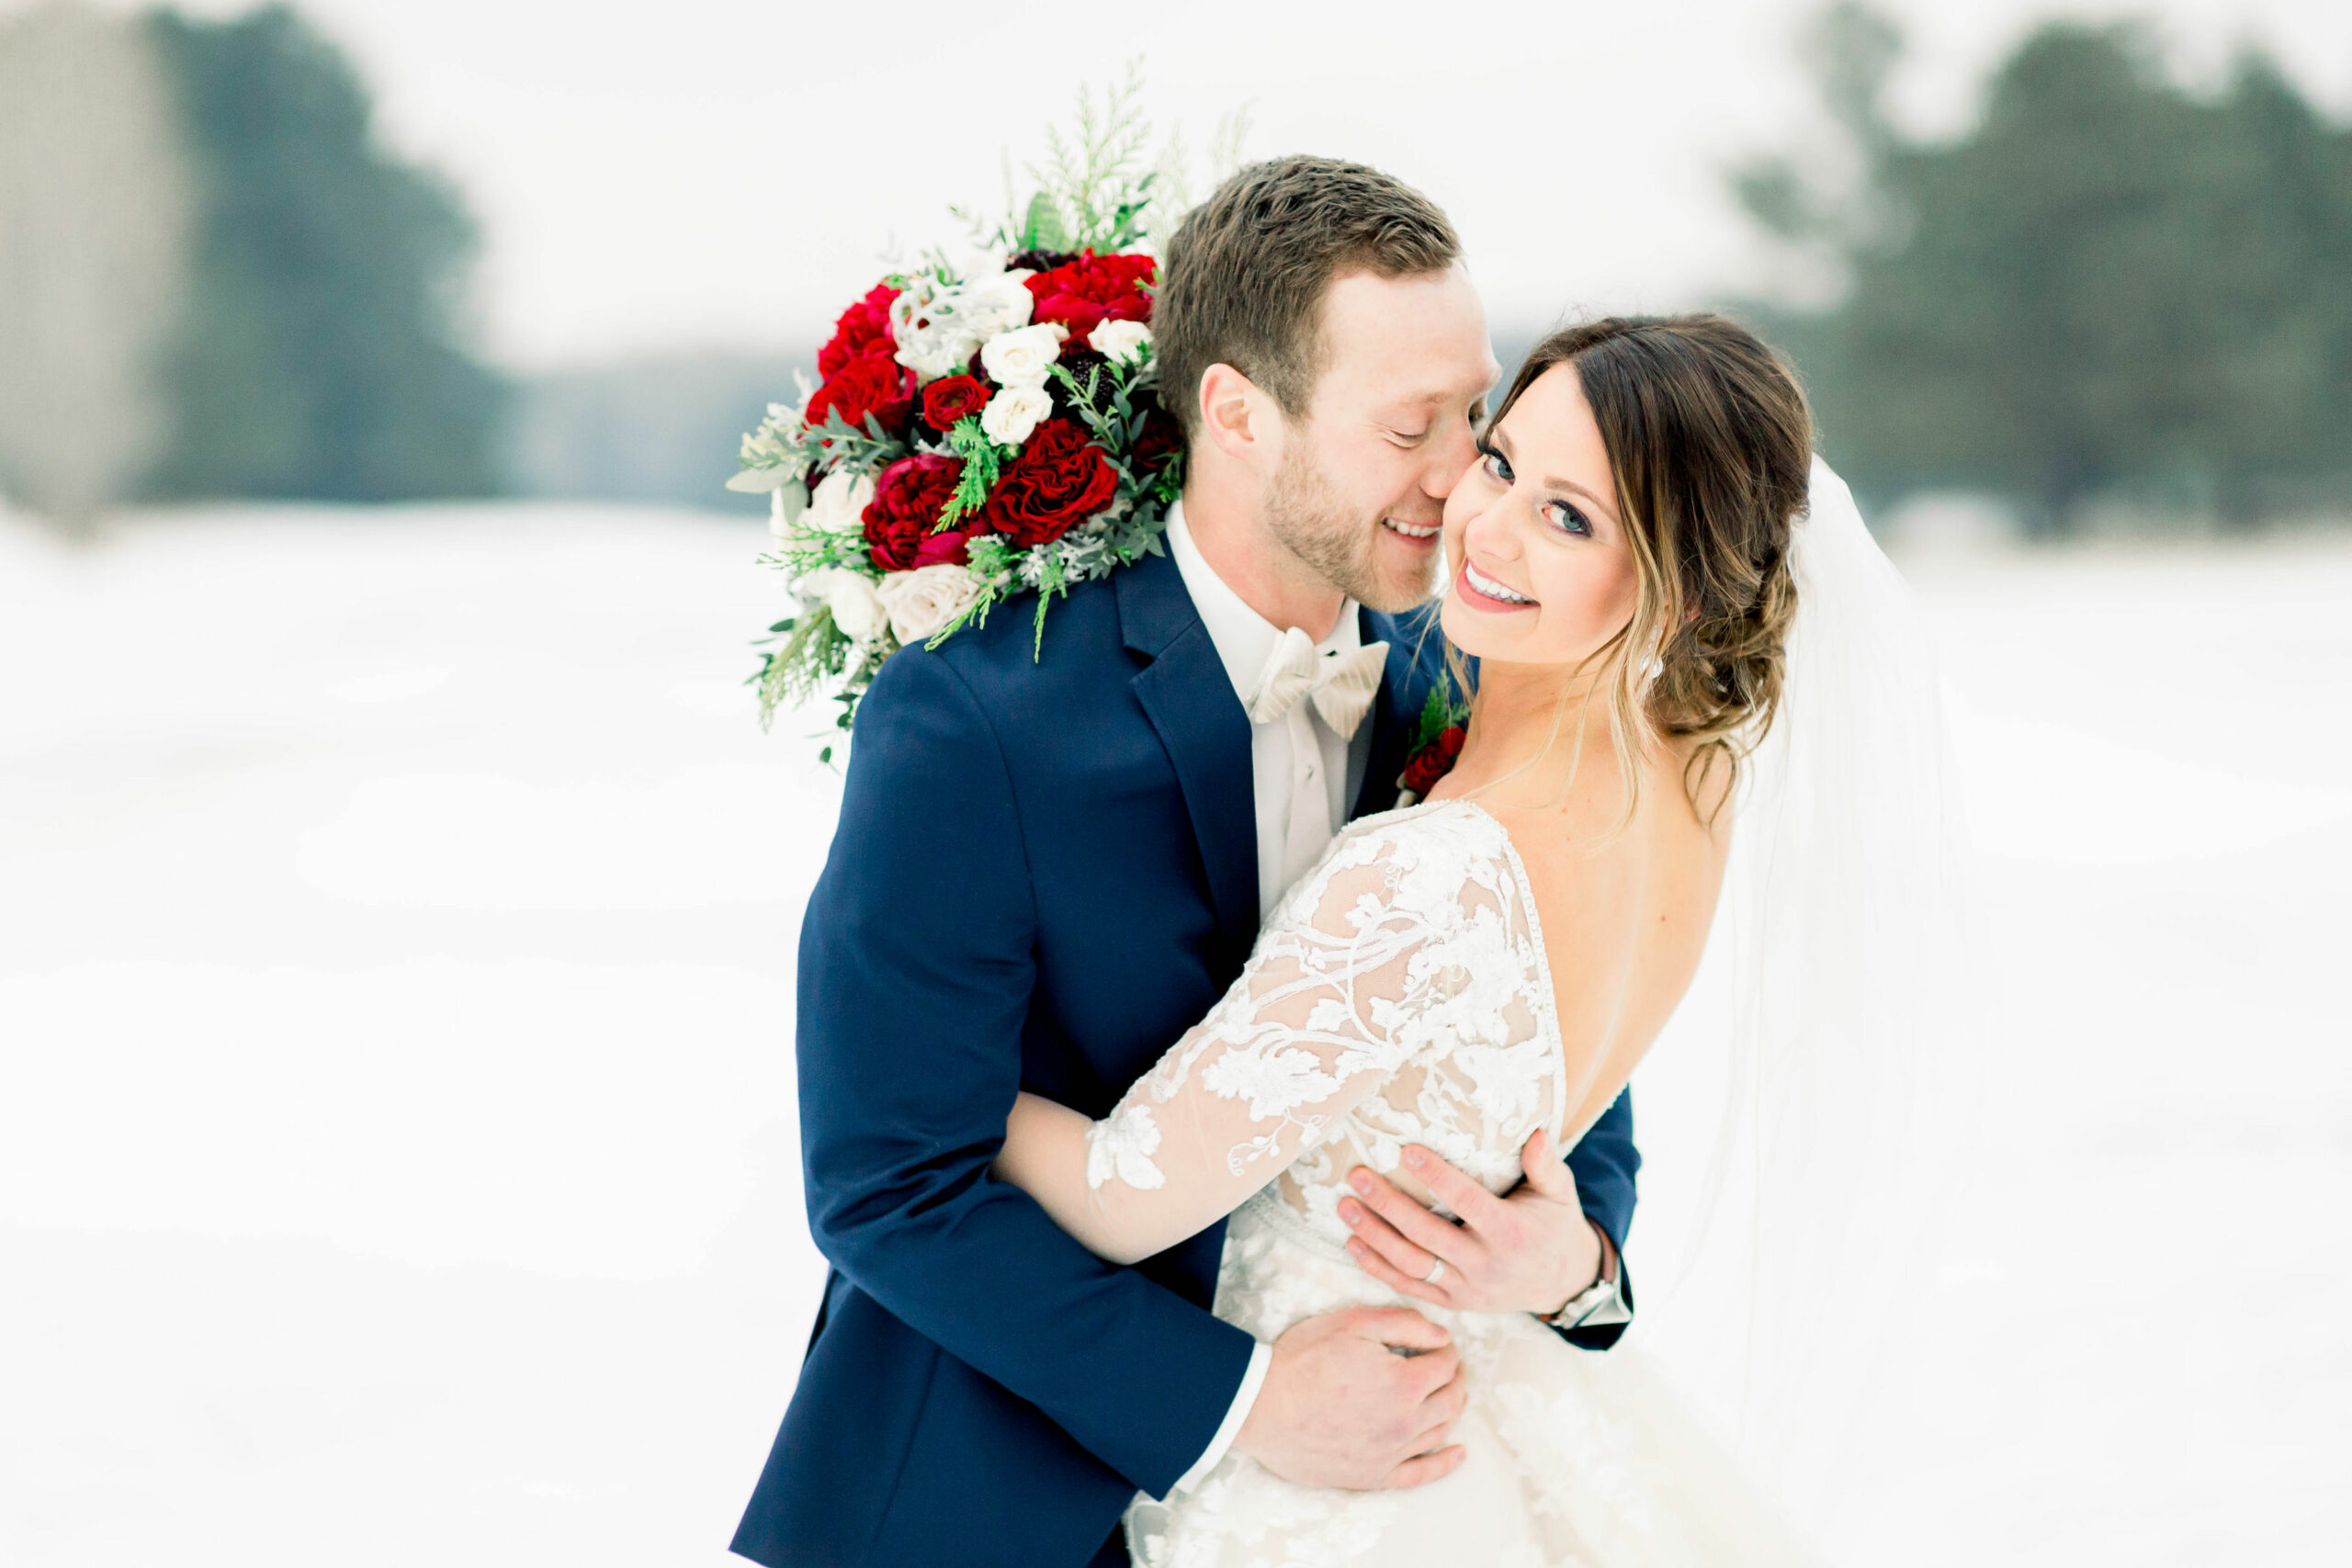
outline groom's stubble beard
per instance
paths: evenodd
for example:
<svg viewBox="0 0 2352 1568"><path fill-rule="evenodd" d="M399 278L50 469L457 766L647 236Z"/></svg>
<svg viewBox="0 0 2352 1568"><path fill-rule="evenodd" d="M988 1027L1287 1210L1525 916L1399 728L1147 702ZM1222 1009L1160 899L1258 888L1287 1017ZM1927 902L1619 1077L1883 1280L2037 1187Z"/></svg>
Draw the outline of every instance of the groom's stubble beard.
<svg viewBox="0 0 2352 1568"><path fill-rule="evenodd" d="M1425 570L1408 574L1383 573L1377 558L1379 518L1358 514L1309 457L1303 442L1291 445L1266 494L1263 514L1268 531L1304 565L1352 600L1376 612L1397 615L1431 598L1436 585L1436 556Z"/></svg>

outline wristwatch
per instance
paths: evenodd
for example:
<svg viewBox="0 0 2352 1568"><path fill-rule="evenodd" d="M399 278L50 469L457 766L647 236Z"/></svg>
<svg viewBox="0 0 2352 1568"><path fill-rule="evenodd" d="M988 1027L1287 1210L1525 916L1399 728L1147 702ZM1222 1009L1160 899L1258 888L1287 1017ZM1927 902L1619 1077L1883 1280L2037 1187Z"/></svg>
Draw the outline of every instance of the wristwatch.
<svg viewBox="0 0 2352 1568"><path fill-rule="evenodd" d="M1568 1301L1561 1310L1540 1320L1561 1330L1631 1324L1633 1315L1622 1292L1623 1266L1611 1267L1616 1260L1614 1247L1603 1235L1603 1277Z"/></svg>

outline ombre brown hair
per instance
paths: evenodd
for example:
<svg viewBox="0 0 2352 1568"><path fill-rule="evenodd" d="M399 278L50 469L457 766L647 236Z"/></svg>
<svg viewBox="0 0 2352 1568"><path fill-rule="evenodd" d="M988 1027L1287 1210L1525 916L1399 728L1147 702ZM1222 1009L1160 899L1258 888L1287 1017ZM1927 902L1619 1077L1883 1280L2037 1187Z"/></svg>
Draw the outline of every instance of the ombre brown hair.
<svg viewBox="0 0 2352 1568"><path fill-rule="evenodd" d="M1653 738L1695 742L1683 779L1692 803L1711 823L1737 782L1742 761L1770 727L1782 696L1786 640L1798 599L1788 559L1792 525L1807 505L1813 443L1811 410L1792 370L1754 334L1718 314L1696 313L1667 317L1612 317L1566 328L1543 340L1520 367L1493 417L1498 423L1536 379L1563 366L1574 368L1609 457L1621 516L1637 566L1637 604L1628 626L1593 658L1606 663L1602 682L1631 815L1638 788L1637 760Z"/></svg>

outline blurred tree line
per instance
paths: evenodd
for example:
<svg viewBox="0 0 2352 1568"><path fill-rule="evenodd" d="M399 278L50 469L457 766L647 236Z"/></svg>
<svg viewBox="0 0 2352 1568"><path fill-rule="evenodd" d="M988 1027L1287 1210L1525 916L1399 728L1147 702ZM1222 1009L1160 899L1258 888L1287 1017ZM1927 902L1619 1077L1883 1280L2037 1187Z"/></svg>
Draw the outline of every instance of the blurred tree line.
<svg viewBox="0 0 2352 1568"><path fill-rule="evenodd" d="M0 162L0 233L11 252L1 304L0 402L0 484L52 515L75 520L120 499L229 497L367 501L487 494L498 490L498 446L510 389L466 351L462 290L477 235L460 197L438 174L399 161L374 138L368 91L341 51L283 5L214 22L163 9L128 19L60 3L0 26L0 121L33 152Z"/></svg>
<svg viewBox="0 0 2352 1568"><path fill-rule="evenodd" d="M2141 28L2051 24L2029 36L1990 80L1974 130L1949 143L1910 140L1888 121L1882 93L1902 49L1894 26L1850 3L1830 10L1808 38L1809 64L1854 157L1855 177L1833 189L1812 159L1770 158L1741 170L1735 186L1745 209L1775 235L1816 253L1843 276L1834 307L1778 316L1771 325L1798 358L1816 401L1825 448L1852 482L1883 501L1917 489L1958 487L2006 496L2038 534L2069 530L2089 499L2110 496L2244 524L2283 510L2352 498L2352 129L2329 124L2262 54L2242 55L2225 88L2202 96L2171 82Z"/></svg>
<svg viewBox="0 0 2352 1568"><path fill-rule="evenodd" d="M492 448L505 389L460 347L461 288L477 233L456 189L435 172L398 162L372 138L368 92L341 52L283 6L220 23L159 10L147 19L180 99L200 196L184 323L164 372L175 417L173 437L147 480L155 496L230 495L360 501L485 494L497 489Z"/></svg>

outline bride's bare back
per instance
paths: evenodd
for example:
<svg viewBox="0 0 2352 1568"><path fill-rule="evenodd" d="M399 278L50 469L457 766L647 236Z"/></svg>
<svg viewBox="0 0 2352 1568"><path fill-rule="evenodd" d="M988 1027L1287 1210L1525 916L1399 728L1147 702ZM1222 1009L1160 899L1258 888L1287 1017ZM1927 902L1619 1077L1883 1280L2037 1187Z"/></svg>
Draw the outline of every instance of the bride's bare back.
<svg viewBox="0 0 2352 1568"><path fill-rule="evenodd" d="M1493 780L1476 763L1476 750L1432 792L1432 800L1472 798L1505 827L1524 867L1539 915L1562 1045L1567 1129L1589 1126L1617 1096L1686 994L1700 963L1721 891L1729 842L1728 813L1720 810L1720 790L1703 787L1695 806L1683 782L1689 750L1665 747L1637 766L1638 794L1628 819L1623 782L1603 723L1595 716L1576 775L1564 789L1544 790L1525 776ZM1418 1184L1399 1171L1391 1179L1426 1202ZM1573 716L1553 750L1557 756L1572 744Z"/></svg>

